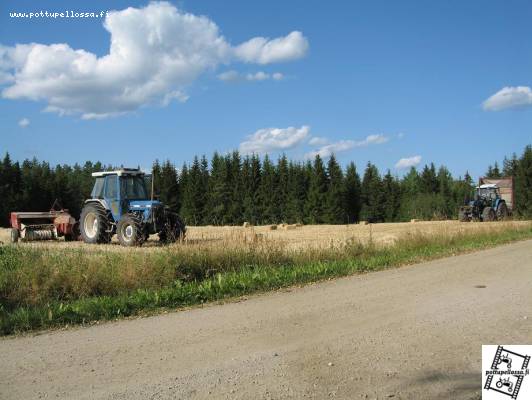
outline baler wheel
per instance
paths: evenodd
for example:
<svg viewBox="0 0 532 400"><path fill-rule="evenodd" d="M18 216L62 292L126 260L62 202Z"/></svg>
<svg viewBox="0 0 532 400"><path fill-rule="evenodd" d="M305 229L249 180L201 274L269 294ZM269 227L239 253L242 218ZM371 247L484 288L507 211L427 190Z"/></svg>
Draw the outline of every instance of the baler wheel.
<svg viewBox="0 0 532 400"><path fill-rule="evenodd" d="M79 224L82 238L85 243L93 244L102 243L109 243L111 239L110 226L110 222L105 209L99 203L89 203L83 207L80 218L80 222Z"/></svg>
<svg viewBox="0 0 532 400"><path fill-rule="evenodd" d="M11 231L11 243L17 243L19 239L20 235L18 229L14 228L12 228Z"/></svg>
<svg viewBox="0 0 532 400"><path fill-rule="evenodd" d="M67 234L64 235L65 241L69 242L72 241L78 240L80 235L79 228L79 222L77 222L72 226L72 230L71 233Z"/></svg>
<svg viewBox="0 0 532 400"><path fill-rule="evenodd" d="M126 246L140 246L144 243L146 236L140 218L133 214L127 214L122 217L117 226L117 236L119 241L121 245Z"/></svg>

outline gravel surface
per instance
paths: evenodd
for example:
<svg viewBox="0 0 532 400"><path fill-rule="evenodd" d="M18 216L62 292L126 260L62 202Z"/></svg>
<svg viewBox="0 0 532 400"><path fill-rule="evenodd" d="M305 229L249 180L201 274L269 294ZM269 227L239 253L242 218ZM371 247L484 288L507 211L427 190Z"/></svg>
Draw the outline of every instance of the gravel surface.
<svg viewBox="0 0 532 400"><path fill-rule="evenodd" d="M488 250L407 267L345 278L251 297L241 301L155 316L27 336L0 339L0 399L206 399L286 399L290 398L385 399L481 399L481 344L532 344L532 241L525 241Z"/></svg>

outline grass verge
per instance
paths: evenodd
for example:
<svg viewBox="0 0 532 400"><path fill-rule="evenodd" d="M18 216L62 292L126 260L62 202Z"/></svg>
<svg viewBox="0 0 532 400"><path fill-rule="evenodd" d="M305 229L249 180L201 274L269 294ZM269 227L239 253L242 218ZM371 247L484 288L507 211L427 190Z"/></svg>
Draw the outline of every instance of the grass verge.
<svg viewBox="0 0 532 400"><path fill-rule="evenodd" d="M161 309L182 307L341 276L404 265L490 247L514 241L532 238L532 226L518 228L511 226L487 229L472 233L410 234L400 238L392 246L378 246L371 244L349 243L340 248L287 252L275 245L245 246L206 252L199 248L164 248L154 252L118 253L65 249L58 251L20 246L0 246L0 334L6 335L19 332L111 319L154 312Z"/></svg>

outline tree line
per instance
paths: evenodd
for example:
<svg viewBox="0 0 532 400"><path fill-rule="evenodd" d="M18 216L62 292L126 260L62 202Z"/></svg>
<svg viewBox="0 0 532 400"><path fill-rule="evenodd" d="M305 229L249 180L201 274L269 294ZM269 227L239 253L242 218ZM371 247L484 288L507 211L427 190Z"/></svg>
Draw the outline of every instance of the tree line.
<svg viewBox="0 0 532 400"><path fill-rule="evenodd" d="M153 170L155 193L163 202L178 212L188 225L219 225L240 224L246 221L255 224L291 223L322 224L346 224L364 220L372 222L394 222L414 219L444 219L455 218L459 207L470 198L475 183L467 172L462 177L454 178L445 166L426 165L418 171L414 166L402 177L394 176L389 169L383 175L374 164L368 162L361 174L352 161L343 169L333 155L326 161L317 155L313 161L301 162L291 161L284 155L273 161L267 155L261 158L257 155L242 156L236 151L223 155L215 153L209 162L205 156L195 158L178 169L169 161L154 161ZM56 199L78 219L84 199L89 198L93 183L92 172L115 169L111 165L89 162L82 164L52 166L48 163L36 159L13 162L7 152L0 166L0 225L9 225L9 213L16 210L33 211L47 210ZM515 176L515 214L523 217L532 218L532 146L528 145L520 158L515 155L503 161L502 170L496 162L485 174L490 177Z"/></svg>

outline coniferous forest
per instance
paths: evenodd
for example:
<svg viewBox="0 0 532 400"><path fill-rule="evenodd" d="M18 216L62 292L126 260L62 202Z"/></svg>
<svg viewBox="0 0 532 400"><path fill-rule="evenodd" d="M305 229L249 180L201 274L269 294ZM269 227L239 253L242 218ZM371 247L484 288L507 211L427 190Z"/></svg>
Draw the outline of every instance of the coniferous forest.
<svg viewBox="0 0 532 400"><path fill-rule="evenodd" d="M412 168L400 178L389 171L382 172L370 162L360 172L352 162L342 169L334 156L324 160L318 156L311 162L295 162L283 156L274 161L267 156L242 156L237 152L224 155L215 153L211 159L195 157L191 163L176 167L169 161L153 163L155 194L166 204L178 211L188 225L236 225L245 221L255 224L291 223L320 224L346 224L364 220L372 222L394 222L415 219L445 219L456 218L457 210L471 195L475 183L466 171L462 177L453 177L445 166L426 165L418 169ZM83 164L51 166L48 162L36 160L12 161L7 152L0 165L0 224L8 227L10 211L47 211L56 199L78 219L84 199L89 197L93 183L92 172L113 169L113 166L90 162ZM532 146L528 145L520 156L505 158L501 167L497 162L487 168L486 177L514 176L515 180L515 216L532 218Z"/></svg>

